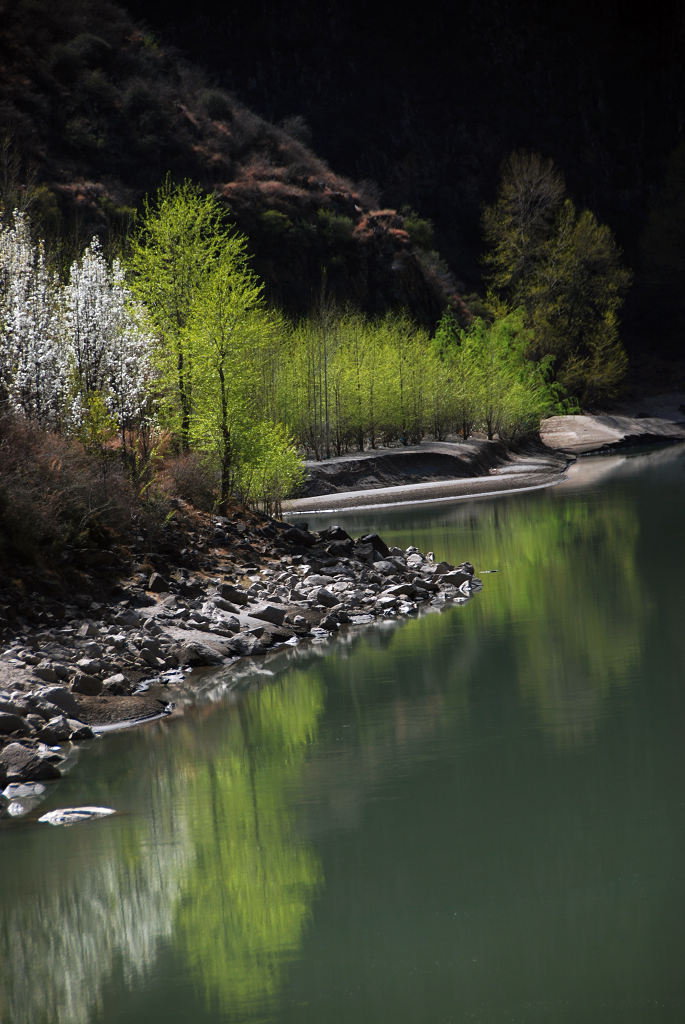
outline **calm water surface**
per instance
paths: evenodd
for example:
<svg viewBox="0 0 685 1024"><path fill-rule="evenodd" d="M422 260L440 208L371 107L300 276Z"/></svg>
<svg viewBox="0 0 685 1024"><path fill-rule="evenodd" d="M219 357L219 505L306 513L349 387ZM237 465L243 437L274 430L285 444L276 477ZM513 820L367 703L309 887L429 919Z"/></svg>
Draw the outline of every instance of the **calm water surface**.
<svg viewBox="0 0 685 1024"><path fill-rule="evenodd" d="M338 638L331 645L289 650L243 679L242 698L230 697L221 673L203 677L203 699L182 717L93 742L30 819L4 821L0 828L0 1021L7 1024L210 1022L281 1024L524 1022L679 1022L685 1020L685 878L683 534L685 451L681 448L623 459L585 460L562 486L530 494L335 518L353 533L373 528L402 546L412 543L454 563L468 557L483 574L484 591L462 606ZM65 829L39 825L34 819L49 808L100 803L118 808L118 816Z"/></svg>

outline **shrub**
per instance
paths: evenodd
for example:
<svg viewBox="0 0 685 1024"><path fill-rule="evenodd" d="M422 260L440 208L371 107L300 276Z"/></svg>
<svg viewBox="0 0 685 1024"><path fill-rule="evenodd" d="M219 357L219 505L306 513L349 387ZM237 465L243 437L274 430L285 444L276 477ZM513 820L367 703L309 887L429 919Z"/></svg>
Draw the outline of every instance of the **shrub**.
<svg viewBox="0 0 685 1024"><path fill-rule="evenodd" d="M211 119L229 122L233 120L233 109L231 100L227 93L219 89L207 89L202 92L200 98L200 102L206 113Z"/></svg>
<svg viewBox="0 0 685 1024"><path fill-rule="evenodd" d="M434 249L434 230L432 222L428 219L420 217L418 213L408 206L403 206L400 212L403 220L405 229L409 235L412 243L418 248L423 250L430 251Z"/></svg>
<svg viewBox="0 0 685 1024"><path fill-rule="evenodd" d="M158 479L160 487L168 493L187 501L199 509L210 511L215 507L219 489L219 476L217 470L211 467L207 459L195 452L187 452L167 459Z"/></svg>
<svg viewBox="0 0 685 1024"><path fill-rule="evenodd" d="M130 530L138 503L122 467L113 457L104 473L101 460L91 458L79 444L43 430L20 417L5 417L0 420L0 557L11 560L37 561L41 555L55 556L68 544L101 543L110 530L125 537Z"/></svg>
<svg viewBox="0 0 685 1024"><path fill-rule="evenodd" d="M351 217L339 214L324 208L317 210L317 215L320 231L326 241L333 245L352 241L355 226Z"/></svg>

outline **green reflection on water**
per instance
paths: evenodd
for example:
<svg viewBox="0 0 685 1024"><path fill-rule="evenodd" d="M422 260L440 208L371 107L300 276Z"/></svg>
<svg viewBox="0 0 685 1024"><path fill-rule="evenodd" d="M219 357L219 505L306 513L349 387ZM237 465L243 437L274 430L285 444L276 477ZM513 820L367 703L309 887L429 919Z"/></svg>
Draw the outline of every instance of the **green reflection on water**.
<svg viewBox="0 0 685 1024"><path fill-rule="evenodd" d="M612 685L624 681L641 655L641 637L650 606L638 584L636 565L639 525L637 509L620 491L598 498L592 493L580 493L573 499L552 491L436 510L399 510L388 518L384 537L404 546L412 542L425 551L435 546L435 558L457 563L468 557L483 575L484 587L460 622L462 650L452 670L432 654L432 669L437 677L457 676L463 685L465 659L485 630L507 639L509 664L504 670L517 684L523 697L535 704L541 724L561 746L581 744L594 733L602 702ZM393 638L393 642L407 651L439 646L445 633L444 623L430 616ZM369 519L351 517L341 523L354 534L370 528Z"/></svg>
<svg viewBox="0 0 685 1024"><path fill-rule="evenodd" d="M312 848L296 841L287 795L300 779L306 749L314 740L323 706L323 689L316 675L291 672L286 685L279 683L249 694L239 706L237 714L225 719L226 730L212 732L211 743L204 746L202 760L196 762L188 793L188 827L194 838L194 866L184 885L178 917L177 941L182 944L193 974L203 990L208 1007L236 1013L258 1002L268 1004L279 991L285 966L299 948L313 898L322 881L321 866Z"/></svg>

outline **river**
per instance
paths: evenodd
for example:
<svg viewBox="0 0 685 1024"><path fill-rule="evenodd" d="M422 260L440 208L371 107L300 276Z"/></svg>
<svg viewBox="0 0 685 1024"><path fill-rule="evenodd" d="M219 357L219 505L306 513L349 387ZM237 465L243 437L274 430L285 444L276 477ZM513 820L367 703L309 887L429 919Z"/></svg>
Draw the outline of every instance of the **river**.
<svg viewBox="0 0 685 1024"><path fill-rule="evenodd" d="M215 1024L392 1024L679 1022L685 1020L685 771L685 632L682 595L685 446L635 456L581 460L562 485L531 493L334 517L353 534L374 527L387 539L457 562L469 558L483 578L483 591L463 605L338 636L333 642L285 651L243 677L240 698L228 689L225 671L201 676L203 697L181 716L93 741L33 815L0 825L0 1020L5 1024ZM52 828L35 820L46 809L84 804L113 806L117 815L69 828Z"/></svg>

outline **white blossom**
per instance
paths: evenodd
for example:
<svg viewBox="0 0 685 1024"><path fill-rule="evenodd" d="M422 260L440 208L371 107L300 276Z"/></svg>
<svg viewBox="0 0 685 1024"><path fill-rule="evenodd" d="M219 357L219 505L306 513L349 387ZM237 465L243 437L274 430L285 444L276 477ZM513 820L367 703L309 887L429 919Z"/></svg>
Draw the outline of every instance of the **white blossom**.
<svg viewBox="0 0 685 1024"><path fill-rule="evenodd" d="M19 413L46 426L58 426L64 409L68 382L68 367L61 335L59 289L57 277L48 270L42 244L35 245L31 239L29 223L25 215L15 210L12 225L0 225L0 407Z"/></svg>
<svg viewBox="0 0 685 1024"><path fill-rule="evenodd" d="M48 271L42 241L34 245L27 216L15 211L12 224L0 225L0 410L16 412L47 427L62 428L81 425L92 394L100 392L110 413L123 430L139 424L148 415L148 382L151 372L152 339L145 326L145 312L125 286L123 269L117 260L109 267L97 237L71 267L68 283L61 287L56 275Z"/></svg>
<svg viewBox="0 0 685 1024"><path fill-rule="evenodd" d="M146 411L147 385L151 370L150 357L152 340L144 325L144 311L125 286L123 269L116 259L110 268L105 259L98 239L94 238L82 257L72 265L69 280L63 291L64 326L67 345L79 382L82 395L86 397L97 391L102 393L109 412L115 416L122 427L129 427L144 418ZM72 413L77 421L81 412L82 401L74 403Z"/></svg>

